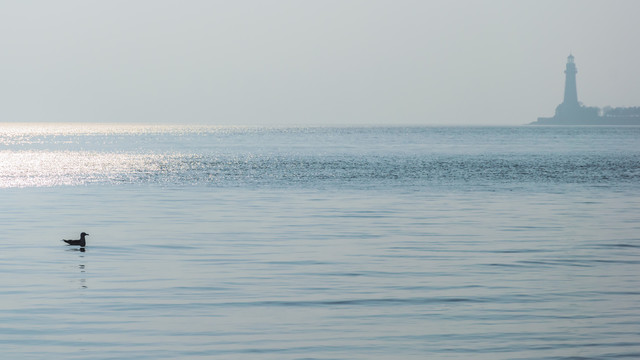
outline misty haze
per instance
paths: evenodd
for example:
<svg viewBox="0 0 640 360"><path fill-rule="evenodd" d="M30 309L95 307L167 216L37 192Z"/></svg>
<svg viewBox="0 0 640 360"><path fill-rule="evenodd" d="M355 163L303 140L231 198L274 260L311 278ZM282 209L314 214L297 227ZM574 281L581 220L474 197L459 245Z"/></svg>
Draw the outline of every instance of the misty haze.
<svg viewBox="0 0 640 360"><path fill-rule="evenodd" d="M367 359L581 360L636 359L640 353L640 163L638 14L640 1L381 1L377 0L321 1L48 1L0 1L0 68L0 350L3 359Z"/></svg>

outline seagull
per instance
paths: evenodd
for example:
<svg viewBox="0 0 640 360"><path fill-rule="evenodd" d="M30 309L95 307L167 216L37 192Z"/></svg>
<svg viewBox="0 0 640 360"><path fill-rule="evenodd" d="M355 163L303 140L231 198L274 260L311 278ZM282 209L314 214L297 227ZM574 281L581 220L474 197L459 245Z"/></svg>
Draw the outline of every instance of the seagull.
<svg viewBox="0 0 640 360"><path fill-rule="evenodd" d="M85 236L88 236L89 234L82 232L80 235L80 239L78 240L62 240L65 242L69 245L78 245L82 247L84 247L86 244Z"/></svg>

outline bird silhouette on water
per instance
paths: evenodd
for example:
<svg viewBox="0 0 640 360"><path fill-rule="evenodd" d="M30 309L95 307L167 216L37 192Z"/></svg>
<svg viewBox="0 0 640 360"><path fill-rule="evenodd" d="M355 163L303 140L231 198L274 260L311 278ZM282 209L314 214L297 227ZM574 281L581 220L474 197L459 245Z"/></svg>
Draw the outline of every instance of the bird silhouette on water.
<svg viewBox="0 0 640 360"><path fill-rule="evenodd" d="M86 241L85 237L89 235L88 233L82 232L80 235L80 239L78 240L69 240L63 239L63 241L67 243L69 245L78 245L82 247L85 247L86 245Z"/></svg>

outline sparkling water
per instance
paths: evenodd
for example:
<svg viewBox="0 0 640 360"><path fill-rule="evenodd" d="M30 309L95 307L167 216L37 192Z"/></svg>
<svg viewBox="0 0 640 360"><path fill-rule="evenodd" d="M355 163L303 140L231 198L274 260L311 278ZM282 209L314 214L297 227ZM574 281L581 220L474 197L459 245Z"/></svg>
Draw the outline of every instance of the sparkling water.
<svg viewBox="0 0 640 360"><path fill-rule="evenodd" d="M640 127L449 127L271 128L48 124L36 125L5 124L0 126L0 350L6 359L639 359L640 355ZM84 251L64 244L61 239L77 239L82 231L89 233Z"/></svg>

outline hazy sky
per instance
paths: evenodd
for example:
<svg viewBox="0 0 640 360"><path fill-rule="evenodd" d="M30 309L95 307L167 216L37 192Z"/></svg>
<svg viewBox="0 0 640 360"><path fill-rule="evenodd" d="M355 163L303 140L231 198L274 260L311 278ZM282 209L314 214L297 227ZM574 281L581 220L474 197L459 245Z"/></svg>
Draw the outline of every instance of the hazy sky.
<svg viewBox="0 0 640 360"><path fill-rule="evenodd" d="M0 0L0 121L32 121L202 123L227 125L418 124L494 124L516 125L534 121L539 116L551 116L563 97L565 57L572 51L578 67L578 99L589 106L640 106L640 1L537 0L533 1L468 1L352 0L284 1L142 0L66 1Z"/></svg>

